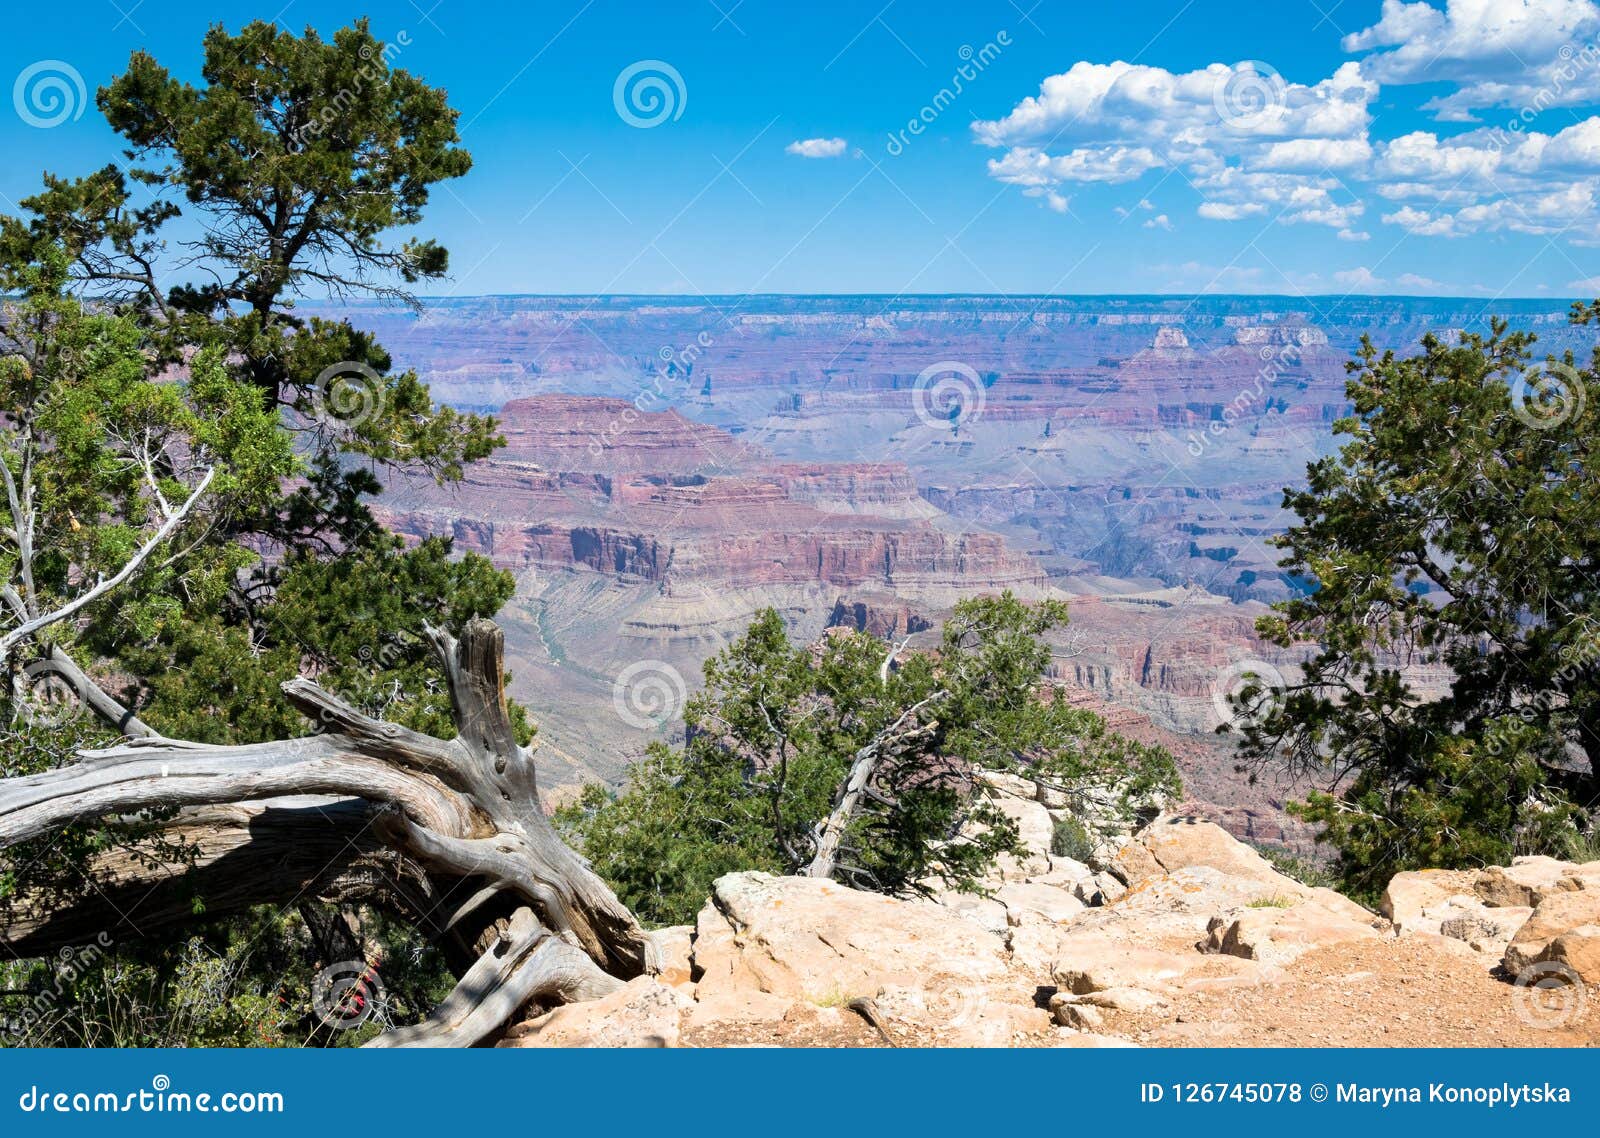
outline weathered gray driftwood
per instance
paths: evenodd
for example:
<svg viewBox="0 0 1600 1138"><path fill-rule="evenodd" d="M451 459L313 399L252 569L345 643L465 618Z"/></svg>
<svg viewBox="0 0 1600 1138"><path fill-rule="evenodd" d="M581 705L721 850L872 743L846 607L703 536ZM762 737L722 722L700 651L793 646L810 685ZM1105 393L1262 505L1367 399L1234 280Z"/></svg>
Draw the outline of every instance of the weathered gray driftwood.
<svg viewBox="0 0 1600 1138"><path fill-rule="evenodd" d="M70 823L172 807L181 808L171 825L179 836L210 826L216 849L192 869L236 905L273 898L288 884L300 889L388 850L422 870L415 892L422 900L449 892L448 913L429 913L443 928L479 914L492 923L476 932L481 956L429 1021L379 1038L392 1045L474 1044L492 1033L531 998L551 1003L597 996L654 967L652 942L616 896L560 838L546 816L538 790L533 748L517 745L504 699L503 633L489 620L474 620L457 640L441 629L428 630L449 684L457 735L446 741L365 716L307 678L284 683L284 696L321 728L302 739L234 746L205 745L142 733L51 772L0 781L0 849L50 833ZM280 855L302 838L326 849L331 840L328 810L348 829L330 868L298 858L291 873L274 875L269 869L274 845ZM13 922L4 937L33 950L79 925L79 919L38 910ZM251 807L295 795L301 810ZM133 866L122 866L125 882L139 878ZM220 865L231 860L226 889ZM302 797L321 796L328 809Z"/></svg>

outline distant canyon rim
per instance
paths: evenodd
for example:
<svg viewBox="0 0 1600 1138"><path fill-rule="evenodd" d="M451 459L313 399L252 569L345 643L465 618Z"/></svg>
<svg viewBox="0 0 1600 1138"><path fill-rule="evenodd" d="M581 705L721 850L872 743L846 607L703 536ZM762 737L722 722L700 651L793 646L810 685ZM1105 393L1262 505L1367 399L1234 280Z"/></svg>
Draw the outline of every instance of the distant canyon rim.
<svg viewBox="0 0 1600 1138"><path fill-rule="evenodd" d="M400 367L416 368L441 403L498 414L507 445L452 486L395 477L380 504L381 519L409 539L444 533L517 575L517 595L502 615L515 694L539 718L550 791L559 797L589 779L620 785L650 740L682 738L682 707L706 660L770 605L806 640L841 624L916 643L931 636L955 599L998 590L1068 599L1073 623L1057 636L1052 678L1126 732L1170 747L1184 769L1189 808L1244 839L1308 850L1311 835L1281 809L1300 789L1267 775L1255 782L1236 769L1231 739L1216 733L1226 692L1247 671L1293 674L1298 655L1259 642L1254 620L1298 586L1280 571L1270 539L1289 525L1282 489L1303 482L1306 464L1336 447L1331 425L1346 412L1346 367L1365 334L1380 348L1412 351L1425 333L1487 332L1492 315L1539 334L1541 351L1585 348L1561 301L1346 297L495 297L430 299L422 312L371 304L337 310L378 335Z"/></svg>

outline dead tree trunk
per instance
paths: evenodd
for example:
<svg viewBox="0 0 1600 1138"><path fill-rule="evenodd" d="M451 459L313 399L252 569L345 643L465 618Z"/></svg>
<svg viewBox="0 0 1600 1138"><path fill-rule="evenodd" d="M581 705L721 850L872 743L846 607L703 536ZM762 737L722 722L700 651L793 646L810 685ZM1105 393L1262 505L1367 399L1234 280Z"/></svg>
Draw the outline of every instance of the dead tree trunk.
<svg viewBox="0 0 1600 1138"><path fill-rule="evenodd" d="M908 708L890 726L885 728L855 753L846 780L839 790L829 816L814 830L814 859L802 870L803 876L830 879L837 870L840 851L845 834L882 762L896 748L915 736L929 734L937 724L917 724L917 716L927 707L947 697L947 692L941 690Z"/></svg>
<svg viewBox="0 0 1600 1138"><path fill-rule="evenodd" d="M441 629L428 632L445 671L458 735L448 742L369 717L301 677L283 684L284 695L321 729L302 739L237 746L205 745L146 734L83 756L79 763L41 774L0 781L0 849L73 823L163 807L180 807L176 827L202 810L315 794L364 804L369 818L360 834L360 848L389 847L436 879L475 886L456 891L469 899L439 921L447 929L496 900L513 915L430 1020L374 1041L394 1045L471 1045L490 1035L531 998L547 1003L595 997L656 966L652 941L614 894L555 833L539 798L533 751L516 743L503 696L503 634L492 621L474 620L458 641ZM328 827L316 810L302 814L307 828ZM234 833L238 848L249 848L256 836ZM29 927L33 938L43 940L47 919ZM234 851L239 865L261 864ZM282 883L261 881L263 895ZM275 821L292 826L292 815L282 814Z"/></svg>

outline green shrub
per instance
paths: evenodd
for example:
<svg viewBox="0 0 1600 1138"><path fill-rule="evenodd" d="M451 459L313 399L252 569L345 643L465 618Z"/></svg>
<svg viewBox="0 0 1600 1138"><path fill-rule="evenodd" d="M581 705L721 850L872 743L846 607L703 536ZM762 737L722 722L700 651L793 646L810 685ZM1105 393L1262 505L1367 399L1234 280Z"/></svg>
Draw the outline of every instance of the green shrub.
<svg viewBox="0 0 1600 1138"><path fill-rule="evenodd" d="M1053 828L1050 851L1052 855L1071 859L1082 862L1088 861L1096 844L1086 825L1080 820L1074 817L1068 816L1057 821Z"/></svg>

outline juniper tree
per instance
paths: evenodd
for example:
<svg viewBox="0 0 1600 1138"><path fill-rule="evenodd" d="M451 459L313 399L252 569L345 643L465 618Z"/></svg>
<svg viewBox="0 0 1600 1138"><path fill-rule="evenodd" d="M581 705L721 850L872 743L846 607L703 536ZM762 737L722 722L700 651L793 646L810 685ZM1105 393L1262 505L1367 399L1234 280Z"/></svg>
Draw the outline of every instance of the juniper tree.
<svg viewBox="0 0 1600 1138"><path fill-rule="evenodd" d="M1065 605L1053 600L1030 606L1008 593L958 603L933 650L909 650L863 632L835 630L814 646L791 642L780 615L767 609L743 636L705 664L703 689L686 709L687 743L676 749L657 744L621 796L594 785L559 818L597 868L641 916L667 923L691 920L717 875L745 868L831 877L860 888L896 893L925 891L935 884L976 890L999 854L1018 851L1016 828L984 793L983 771L1016 772L1079 796L1105 790L1130 813L1139 802L1177 792L1176 770L1167 752L1117 735L1094 712L1071 706L1062 690L1044 680L1052 655L1044 634L1066 621Z"/></svg>
<svg viewBox="0 0 1600 1138"><path fill-rule="evenodd" d="M1354 411L1333 428L1346 441L1338 453L1310 464L1305 489L1286 491L1285 504L1300 520L1279 539L1285 567L1306 585L1259 624L1262 635L1281 646L1312 645L1302 678L1279 692L1252 684L1243 694L1244 754L1254 766L1276 760L1328 787L1297 807L1339 851L1345 884L1371 895L1398 869L1502 862L1519 853L1568 853L1592 831L1600 779L1600 538L1600 455L1596 446L1597 357L1537 357L1534 337L1495 322L1489 335L1425 336L1420 354L1404 356L1364 343L1346 390ZM1443 691L1420 681L1444 672Z"/></svg>

